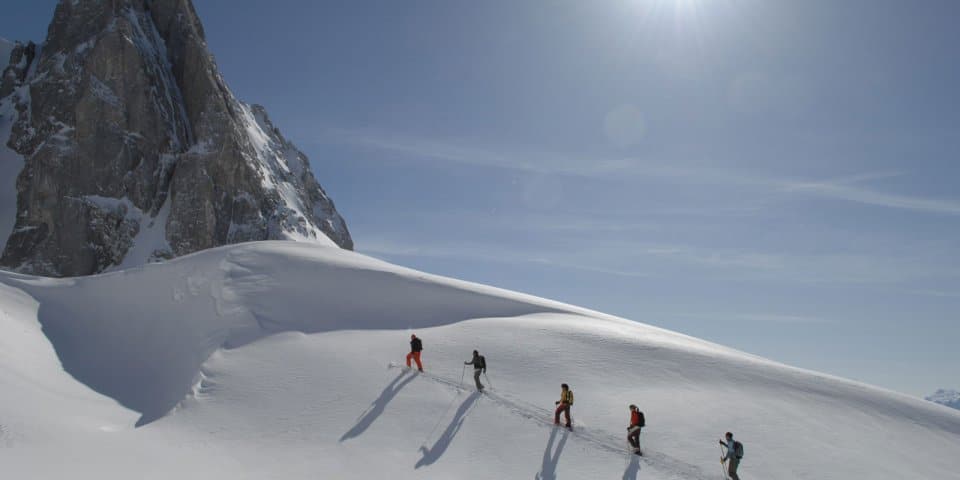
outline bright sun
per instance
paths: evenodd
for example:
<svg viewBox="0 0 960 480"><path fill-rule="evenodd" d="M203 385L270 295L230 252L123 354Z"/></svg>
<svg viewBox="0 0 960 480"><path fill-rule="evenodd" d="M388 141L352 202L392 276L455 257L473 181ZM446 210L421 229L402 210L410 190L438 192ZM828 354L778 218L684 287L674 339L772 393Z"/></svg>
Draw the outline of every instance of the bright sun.
<svg viewBox="0 0 960 480"><path fill-rule="evenodd" d="M632 4L639 8L643 12L642 16L648 21L659 22L669 22L676 28L687 32L696 31L704 20L703 18L706 13L705 4L708 0L631 0Z"/></svg>
<svg viewBox="0 0 960 480"><path fill-rule="evenodd" d="M649 14L653 14L657 16L672 16L677 18L690 17L695 17L702 9L705 0L630 0L629 3L634 5L645 11Z"/></svg>
<svg viewBox="0 0 960 480"><path fill-rule="evenodd" d="M695 15L699 9L702 0L655 0L671 6L675 14L679 16L681 15L686 16L691 15Z"/></svg>

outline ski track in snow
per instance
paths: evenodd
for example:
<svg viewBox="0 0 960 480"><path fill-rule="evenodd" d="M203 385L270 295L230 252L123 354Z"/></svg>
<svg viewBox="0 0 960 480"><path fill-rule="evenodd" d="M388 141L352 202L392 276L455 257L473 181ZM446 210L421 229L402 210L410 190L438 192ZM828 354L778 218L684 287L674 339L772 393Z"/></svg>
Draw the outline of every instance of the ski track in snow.
<svg viewBox="0 0 960 480"><path fill-rule="evenodd" d="M481 397L489 400L517 416L549 428L556 428L552 421L553 411L529 403L498 391L487 385ZM700 468L660 452L644 449L644 454L640 458L646 465L658 470L671 473L682 479L702 479L709 478ZM617 455L626 455L631 458L634 454L625 447L625 434L623 442L614 435L598 430L575 425L571 433L573 437L598 449ZM414 374L439 384L456 389L458 393L473 388L461 384L457 381L426 372L414 372ZM409 370L405 365L390 361L387 368Z"/></svg>

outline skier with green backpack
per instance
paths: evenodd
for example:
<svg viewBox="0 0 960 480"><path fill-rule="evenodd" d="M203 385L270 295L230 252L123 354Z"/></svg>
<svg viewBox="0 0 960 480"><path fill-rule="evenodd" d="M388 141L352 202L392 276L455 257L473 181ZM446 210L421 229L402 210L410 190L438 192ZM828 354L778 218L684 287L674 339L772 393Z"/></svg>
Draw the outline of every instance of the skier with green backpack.
<svg viewBox="0 0 960 480"><path fill-rule="evenodd" d="M744 449L742 443L733 439L733 435L730 431L725 433L726 441L720 440L719 444L726 448L726 454L721 459L721 463L727 462L727 468L726 472L731 480L740 480L737 471L740 462L744 454Z"/></svg>

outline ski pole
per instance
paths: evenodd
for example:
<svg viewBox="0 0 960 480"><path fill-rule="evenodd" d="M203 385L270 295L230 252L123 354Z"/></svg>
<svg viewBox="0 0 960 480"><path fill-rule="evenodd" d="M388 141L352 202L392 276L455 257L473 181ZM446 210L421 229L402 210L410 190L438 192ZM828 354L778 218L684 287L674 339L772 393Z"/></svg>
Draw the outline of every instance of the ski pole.
<svg viewBox="0 0 960 480"><path fill-rule="evenodd" d="M728 480L729 479L726 468L725 467L725 461L723 447L722 445L718 445L721 451L721 468L724 480Z"/></svg>
<svg viewBox="0 0 960 480"><path fill-rule="evenodd" d="M466 365L463 365L460 382L459 384L461 389L462 387L463 389L463 380L465 372Z"/></svg>
<svg viewBox="0 0 960 480"><path fill-rule="evenodd" d="M491 388L493 388L492 382L487 375L486 371L484 370L483 374L484 376Z"/></svg>

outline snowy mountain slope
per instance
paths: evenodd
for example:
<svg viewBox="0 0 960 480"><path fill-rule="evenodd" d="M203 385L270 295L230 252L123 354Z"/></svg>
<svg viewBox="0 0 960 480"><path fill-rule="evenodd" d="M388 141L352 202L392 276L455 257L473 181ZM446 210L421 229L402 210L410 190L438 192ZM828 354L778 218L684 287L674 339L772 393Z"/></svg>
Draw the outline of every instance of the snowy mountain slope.
<svg viewBox="0 0 960 480"><path fill-rule="evenodd" d="M789 367L664 330L551 301L408 270L339 249L292 242L260 242L204 251L166 263L91 277L57 280L0 272L0 388L13 394L0 398L0 461L15 478L172 478L531 478L719 478L717 437L732 429L748 448L741 471L746 479L959 478L960 412L873 387ZM463 365L474 347L487 356L493 389L489 396L458 389ZM562 381L570 384L576 395L573 434L551 428L548 420ZM643 459L625 453L627 404L636 402L647 416ZM386 367L403 359L411 330L424 339L425 376Z"/></svg>

